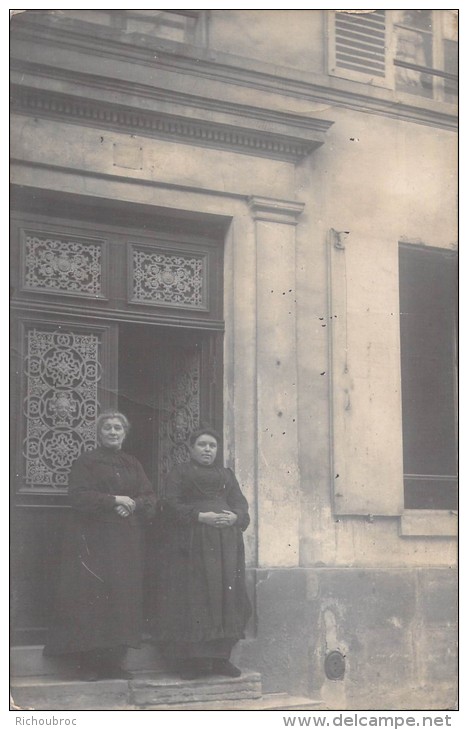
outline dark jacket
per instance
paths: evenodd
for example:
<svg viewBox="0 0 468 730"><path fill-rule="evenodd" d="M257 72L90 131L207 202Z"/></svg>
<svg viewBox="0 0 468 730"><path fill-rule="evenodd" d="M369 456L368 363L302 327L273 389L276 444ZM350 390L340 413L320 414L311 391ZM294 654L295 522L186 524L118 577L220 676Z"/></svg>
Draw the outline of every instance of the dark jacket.
<svg viewBox="0 0 468 730"><path fill-rule="evenodd" d="M155 505L155 496L151 485L137 459L121 451L100 448L79 456L70 473L69 499L72 509L63 542L63 557L56 601L56 611L45 650L45 654L61 654L123 645L135 647L139 645L142 626L142 519L153 512ZM136 503L136 511L129 517L120 517L116 512L114 495L132 496Z"/></svg>
<svg viewBox="0 0 468 730"><path fill-rule="evenodd" d="M155 633L160 640L180 643L203 642L225 638L233 643L243 637L245 625L251 610L245 587L245 558L242 532L249 525L248 504L232 471L223 467L207 467L191 462L176 466L169 476L165 493L165 546L160 563L161 576L157 598ZM219 528L200 523L197 518L200 512L220 512L224 509L236 513L238 518L234 526Z"/></svg>

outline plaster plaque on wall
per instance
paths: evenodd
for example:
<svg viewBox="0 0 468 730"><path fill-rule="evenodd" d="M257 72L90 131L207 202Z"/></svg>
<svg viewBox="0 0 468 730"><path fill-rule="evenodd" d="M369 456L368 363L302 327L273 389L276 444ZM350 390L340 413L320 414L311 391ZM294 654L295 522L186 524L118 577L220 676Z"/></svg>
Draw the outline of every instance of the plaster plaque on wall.
<svg viewBox="0 0 468 730"><path fill-rule="evenodd" d="M143 147L136 145L128 145L113 143L113 165L119 167L142 170L143 168Z"/></svg>

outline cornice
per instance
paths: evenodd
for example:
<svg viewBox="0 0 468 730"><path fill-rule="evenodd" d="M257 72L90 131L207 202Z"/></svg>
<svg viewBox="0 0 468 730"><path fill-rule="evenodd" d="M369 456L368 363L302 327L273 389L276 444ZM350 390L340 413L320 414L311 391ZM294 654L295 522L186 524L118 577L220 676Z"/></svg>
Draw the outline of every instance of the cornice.
<svg viewBox="0 0 468 730"><path fill-rule="evenodd" d="M92 24L68 20L62 18L51 23L43 20L28 20L15 28L14 39L60 47L98 57L128 62L223 82L320 103L353 109L361 112L382 115L400 120L451 130L458 130L458 119L456 111L448 105L436 103L430 108L416 98L406 98L388 90L371 88L364 90L364 85L354 82L339 84L328 76L264 63L208 49L138 34L127 35L114 30L96 27Z"/></svg>
<svg viewBox="0 0 468 730"><path fill-rule="evenodd" d="M294 133L278 133L257 128L257 121L252 119L251 127L247 118L237 119L235 114L230 114L231 124L149 110L66 94L12 85L11 90L11 111L17 113L56 119L72 123L116 130L148 137L167 139L188 144L227 150L250 155L282 160L295 163L301 160L324 142L324 130L332 124L319 119L307 129L296 129Z"/></svg>
<svg viewBox="0 0 468 730"><path fill-rule="evenodd" d="M97 75L20 60L12 59L10 66L12 84L19 87L23 85L28 86L28 79L31 87L39 89L37 78L48 79L48 86L41 85L41 90L56 91L52 84L61 86L64 94L69 89L75 89L74 96L84 95L91 98L93 91L102 99L102 94L109 92L122 95L132 95L132 99L146 100L152 104L170 104L172 108L189 109L192 116L201 110L250 119L275 125L285 125L285 128L296 128L316 132L326 132L333 125L333 121L267 108L263 106L255 106L203 96L190 94L166 88L159 88L151 85L125 81L120 79Z"/></svg>
<svg viewBox="0 0 468 730"><path fill-rule="evenodd" d="M248 59L251 68L234 65L238 59L232 55L233 65L225 60L224 54L212 54L210 61L199 57L199 53L194 57L188 57L179 53L160 51L157 56L158 67L200 77L297 98L325 105L347 108L366 113L381 115L400 120L451 130L458 130L458 119L456 113L449 113L440 109L424 107L406 102L389 90L389 98L382 98L360 91L364 85L354 82L343 82L347 89L331 86L329 76L318 76L276 66L266 71L266 64L258 64ZM371 92L380 91L374 87L370 87ZM264 68L255 69L257 65ZM310 77L305 81L304 76Z"/></svg>
<svg viewBox="0 0 468 730"><path fill-rule="evenodd" d="M301 202L293 201L288 201L266 198L258 196L251 196L248 200L249 207L254 220L282 223L290 225L297 225L299 217L303 211L305 204Z"/></svg>

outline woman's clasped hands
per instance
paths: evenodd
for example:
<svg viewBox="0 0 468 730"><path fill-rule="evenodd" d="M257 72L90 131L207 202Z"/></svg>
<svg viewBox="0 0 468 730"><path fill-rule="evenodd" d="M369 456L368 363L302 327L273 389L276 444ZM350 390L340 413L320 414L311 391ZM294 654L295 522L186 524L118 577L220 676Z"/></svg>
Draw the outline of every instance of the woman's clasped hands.
<svg viewBox="0 0 468 730"><path fill-rule="evenodd" d="M198 520L203 523L214 527L221 528L228 527L234 525L237 520L237 514L234 513L228 510L224 510L220 513L210 512L203 513L199 513Z"/></svg>
<svg viewBox="0 0 468 730"><path fill-rule="evenodd" d="M115 503L114 510L122 517L128 517L134 512L136 505L135 501L130 497L122 495L123 496L115 496Z"/></svg>

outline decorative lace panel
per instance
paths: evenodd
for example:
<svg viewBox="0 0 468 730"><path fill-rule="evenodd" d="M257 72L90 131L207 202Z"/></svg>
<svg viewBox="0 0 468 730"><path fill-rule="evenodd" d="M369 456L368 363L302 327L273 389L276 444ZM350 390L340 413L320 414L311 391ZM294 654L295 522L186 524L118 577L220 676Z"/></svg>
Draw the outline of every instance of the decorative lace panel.
<svg viewBox="0 0 468 730"><path fill-rule="evenodd" d="M131 268L132 272L131 281L131 301L136 303L203 310L207 310L208 292L207 265L207 254L201 254L176 252L131 244Z"/></svg>
<svg viewBox="0 0 468 730"><path fill-rule="evenodd" d="M179 348L174 350L171 360L165 370L167 374L166 379L160 390L159 410L160 414L159 435L159 484L163 489L167 475L176 464L189 460L189 452L186 444L190 433L199 426L200 418L200 353L196 350L186 350Z"/></svg>
<svg viewBox="0 0 468 730"><path fill-rule="evenodd" d="M26 395L24 399L25 437L23 446L25 483L32 488L65 488L68 484L68 478L71 465L83 451L96 448L96 418L99 410L98 393L98 384L101 377L101 366L99 360L100 339L98 335L67 332L30 329L26 334L25 350L26 354L24 369Z"/></svg>
<svg viewBox="0 0 468 730"><path fill-rule="evenodd" d="M61 235L23 231L22 236L23 260L23 285L26 290L65 294L83 297L102 298L104 294L103 289L103 241L91 239L76 239Z"/></svg>

